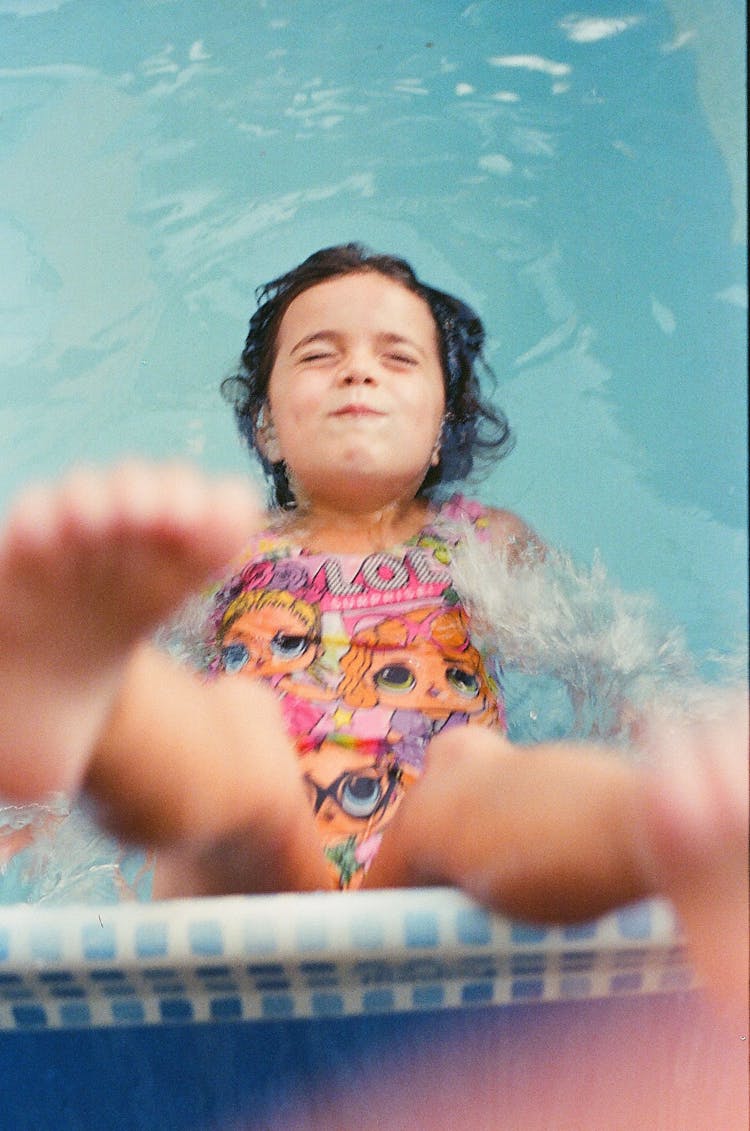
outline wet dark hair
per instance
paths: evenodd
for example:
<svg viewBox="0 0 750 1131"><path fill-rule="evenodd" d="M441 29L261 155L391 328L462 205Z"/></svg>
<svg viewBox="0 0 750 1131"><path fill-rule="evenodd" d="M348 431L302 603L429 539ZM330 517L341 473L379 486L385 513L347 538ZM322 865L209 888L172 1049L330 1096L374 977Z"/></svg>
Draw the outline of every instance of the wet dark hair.
<svg viewBox="0 0 750 1131"><path fill-rule="evenodd" d="M481 320L469 306L457 298L422 283L407 262L401 258L376 254L357 242L319 250L290 271L256 290L258 308L251 318L239 372L224 379L220 389L225 400L232 405L240 432L259 458L270 483L272 505L294 508L295 500L283 461L271 462L264 456L256 440L275 358L278 333L283 316L294 299L313 286L345 275L374 272L397 282L421 298L429 307L436 326L445 384L445 414L438 464L428 470L417 494L428 495L442 485L466 479L479 460L493 462L507 455L515 442L505 415L483 398L476 367L493 376L482 355L485 333Z"/></svg>

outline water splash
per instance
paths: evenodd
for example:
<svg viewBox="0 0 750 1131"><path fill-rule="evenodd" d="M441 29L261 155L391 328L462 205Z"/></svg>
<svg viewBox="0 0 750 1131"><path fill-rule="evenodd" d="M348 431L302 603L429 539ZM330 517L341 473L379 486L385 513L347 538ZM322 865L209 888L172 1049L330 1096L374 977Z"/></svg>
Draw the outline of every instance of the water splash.
<svg viewBox="0 0 750 1131"><path fill-rule="evenodd" d="M58 797L45 804L0 806L0 905L23 903L54 905L80 903L111 903L129 899L150 899L152 862L145 852L125 848L101 831L83 806L71 807L64 798Z"/></svg>
<svg viewBox="0 0 750 1131"><path fill-rule="evenodd" d="M722 690L746 671L746 654L709 657L717 677L711 686L701 679L682 630L668 623L651 594L625 592L612 582L598 556L590 567L580 566L561 551L548 551L544 560L512 567L494 547L481 543L468 529L453 563L453 578L469 609L480 642L501 654L505 669L504 682L511 738L522 743L567 737L608 741L636 755L639 720L653 711L687 720L711 714Z"/></svg>

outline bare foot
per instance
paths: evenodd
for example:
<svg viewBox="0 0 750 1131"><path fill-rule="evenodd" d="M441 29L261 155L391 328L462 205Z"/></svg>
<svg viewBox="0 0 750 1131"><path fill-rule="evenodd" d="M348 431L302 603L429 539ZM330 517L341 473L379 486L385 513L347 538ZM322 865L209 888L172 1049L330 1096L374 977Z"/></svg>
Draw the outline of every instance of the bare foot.
<svg viewBox="0 0 750 1131"><path fill-rule="evenodd" d="M80 785L89 754L113 704L125 665L135 645L231 558L263 520L249 489L237 481L209 481L185 465L130 462L108 472L77 470L57 484L29 489L13 505L0 538L0 794L19 801L37 800L54 791L72 792Z"/></svg>

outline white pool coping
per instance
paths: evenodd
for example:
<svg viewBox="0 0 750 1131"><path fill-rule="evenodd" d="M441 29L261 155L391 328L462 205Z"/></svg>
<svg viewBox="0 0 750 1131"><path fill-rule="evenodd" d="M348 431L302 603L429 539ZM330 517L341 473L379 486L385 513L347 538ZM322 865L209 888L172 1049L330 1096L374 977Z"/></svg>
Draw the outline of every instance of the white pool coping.
<svg viewBox="0 0 750 1131"><path fill-rule="evenodd" d="M0 924L0 1030L22 1030L237 1021L264 1021L570 1000L669 992L693 987L694 979L671 906L659 900L633 905L591 923L565 928L530 927L490 914L453 889L434 889L235 897L94 906L43 907L20 905L4 908Z"/></svg>

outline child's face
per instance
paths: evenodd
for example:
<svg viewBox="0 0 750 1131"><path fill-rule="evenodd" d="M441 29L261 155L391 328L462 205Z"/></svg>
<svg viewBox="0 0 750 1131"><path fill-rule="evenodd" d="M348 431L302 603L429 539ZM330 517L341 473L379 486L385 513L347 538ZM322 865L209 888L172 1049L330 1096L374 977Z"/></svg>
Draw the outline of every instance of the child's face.
<svg viewBox="0 0 750 1131"><path fill-rule="evenodd" d="M268 397L276 438L270 459L284 459L296 494L310 502L335 499L379 506L415 495L431 463L444 412L444 383L434 319L425 301L398 283L371 271L330 280L307 289L290 304L280 325Z"/></svg>

